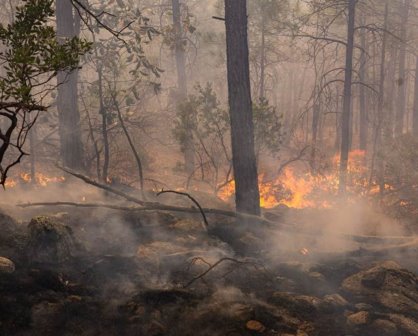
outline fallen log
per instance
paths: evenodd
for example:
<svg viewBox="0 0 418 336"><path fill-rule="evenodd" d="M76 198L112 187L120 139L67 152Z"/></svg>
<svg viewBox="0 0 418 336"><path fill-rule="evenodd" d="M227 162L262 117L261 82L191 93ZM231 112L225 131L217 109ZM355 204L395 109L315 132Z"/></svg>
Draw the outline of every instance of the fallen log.
<svg viewBox="0 0 418 336"><path fill-rule="evenodd" d="M122 211L131 211L135 212L159 210L160 211L165 211L189 213L193 213L197 214L202 212L200 210L194 207L180 207L148 202L146 206L121 206L98 203L55 202L38 202L36 203L29 203L17 204L17 206L22 208L42 206L70 206L84 208L105 208ZM254 221L254 225L260 224L264 224L272 228L284 230L297 234L308 235L319 235L323 233L314 230L305 228L299 228L289 224L274 222L259 216L245 214L232 211L210 208L202 208L205 214L211 214L229 217ZM337 232L330 232L326 234L330 237L338 237L354 241L360 243L372 243L376 244L392 242L397 242L407 244L415 241L418 237L416 236L383 236L361 235L356 235Z"/></svg>

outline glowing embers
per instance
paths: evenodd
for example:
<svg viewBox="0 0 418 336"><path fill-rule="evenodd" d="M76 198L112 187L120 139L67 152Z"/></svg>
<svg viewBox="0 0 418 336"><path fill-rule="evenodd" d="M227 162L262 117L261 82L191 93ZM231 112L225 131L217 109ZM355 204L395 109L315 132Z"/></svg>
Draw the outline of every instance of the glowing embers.
<svg viewBox="0 0 418 336"><path fill-rule="evenodd" d="M259 179L260 201L260 205L265 208L272 208L281 205L285 205L292 208L328 208L332 206L333 199L338 194L339 172L339 155L332 158L330 166L325 172L313 174L309 171L301 174L291 167L286 167L281 174L281 175L271 180L265 179L265 174L260 174ZM369 185L368 170L364 151L356 150L349 153L348 176L348 184L347 188L350 194L355 195L365 195L372 194L376 190L375 185ZM235 191L235 181L232 181L220 189L218 196L225 201L230 200Z"/></svg>
<svg viewBox="0 0 418 336"><path fill-rule="evenodd" d="M41 173L35 173L35 182L33 183L31 174L23 172L18 177L12 178L8 178L5 185L6 188L13 188L19 186L17 185L22 185L33 184L37 186L46 187L51 184L57 183L61 183L65 181L65 176L49 176L45 174Z"/></svg>

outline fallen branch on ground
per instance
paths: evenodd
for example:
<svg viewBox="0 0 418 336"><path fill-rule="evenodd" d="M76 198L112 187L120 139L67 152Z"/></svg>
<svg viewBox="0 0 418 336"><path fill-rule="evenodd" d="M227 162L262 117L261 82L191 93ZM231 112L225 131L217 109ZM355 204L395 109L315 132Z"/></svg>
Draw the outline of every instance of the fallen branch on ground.
<svg viewBox="0 0 418 336"><path fill-rule="evenodd" d="M145 205L147 202L127 194L121 191L95 181L84 175L76 172L68 168L57 165L57 168L79 179L80 179L86 183L94 186L101 189L112 193L122 197L129 201L142 205Z"/></svg>
<svg viewBox="0 0 418 336"><path fill-rule="evenodd" d="M189 194L185 192L176 191L172 190L163 190L156 194L159 196L162 194L167 193L172 193L188 197L198 208L200 211L203 218L204 224L203 228L204 228L205 231L209 225L204 211L203 210L203 209L194 197L193 197Z"/></svg>
<svg viewBox="0 0 418 336"><path fill-rule="evenodd" d="M221 264L227 261L243 266L251 266L255 268L259 272L261 268L264 272L268 273L267 269L262 265L252 261L244 260L239 260L232 258L228 257L224 257L220 259L215 263L212 265L201 257L196 257L191 261L190 265L191 265L195 264L198 260L204 263L209 266L207 270L201 273L195 277L193 278L184 285L183 284L183 288L186 288L193 284L196 281L205 277L208 273Z"/></svg>
<svg viewBox="0 0 418 336"><path fill-rule="evenodd" d="M35 203L27 203L17 204L17 206L23 208L41 206L69 206L85 208L106 208L123 211L131 211L135 212L156 210L163 211L181 212L190 213L200 213L199 209L192 207L191 208L171 206L158 203L145 203L148 205L139 207L120 206L97 203L56 202L39 202ZM242 218L246 220L253 220L255 225L264 224L276 229L280 229L297 234L313 236L311 235L320 235L324 233L304 228L299 228L292 225L274 222L258 216L238 213L232 211L208 208L201 208L207 214L221 215L227 217ZM360 243L374 243L378 244L384 242L401 242L406 243L411 242L418 238L414 236L381 236L355 235L336 232L332 233L328 233L329 237L338 237L351 240Z"/></svg>

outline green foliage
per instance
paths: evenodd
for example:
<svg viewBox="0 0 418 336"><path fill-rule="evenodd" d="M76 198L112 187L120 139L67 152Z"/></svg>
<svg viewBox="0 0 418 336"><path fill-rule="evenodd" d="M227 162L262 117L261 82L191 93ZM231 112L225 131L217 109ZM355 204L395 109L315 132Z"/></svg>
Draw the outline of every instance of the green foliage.
<svg viewBox="0 0 418 336"><path fill-rule="evenodd" d="M177 115L173 132L174 136L184 152L187 137L191 131L194 141L194 146L199 162L198 166L202 179L211 184L216 191L220 181L228 180L231 176L230 122L228 111L222 108L217 96L209 82L204 86L196 85L194 94L189 95L187 99L179 103L177 109ZM275 155L280 149L282 130L281 116L277 115L275 108L270 105L266 99L261 99L258 104L253 104L253 114L256 151L258 155L265 152Z"/></svg>
<svg viewBox="0 0 418 336"><path fill-rule="evenodd" d="M23 149L28 133L38 117L36 113L47 108L43 105L43 98L49 93L56 88L55 84L49 84L59 71L71 71L78 67L80 56L86 53L91 47L90 43L77 37L58 41L54 27L49 24L50 18L54 13L53 0L25 0L22 5L16 8L16 14L12 23L5 26L0 24L0 57L1 65L0 88L1 118L7 120L0 131L0 184L5 185L8 172L12 167L19 163L22 157L26 154ZM27 116L31 111L33 116Z"/></svg>
<svg viewBox="0 0 418 336"><path fill-rule="evenodd" d="M198 85L195 88L195 94L191 95L185 100L179 103L177 109L177 117L173 133L175 137L180 144L183 151L185 145L187 130L192 130L195 136L197 136L202 141L215 138L224 137L229 130L229 117L226 111L220 108L220 104L211 84L207 83L205 87Z"/></svg>
<svg viewBox="0 0 418 336"><path fill-rule="evenodd" d="M90 47L90 43L75 37L64 41L58 41L53 27L47 24L49 19L54 13L53 8L53 0L26 0L23 5L17 8L14 22L6 26L0 25L0 39L3 50L0 54L5 76L0 77L0 101L12 101L24 104L37 104L33 90L37 87L48 83L59 71L77 69L80 56L87 52Z"/></svg>
<svg viewBox="0 0 418 336"><path fill-rule="evenodd" d="M94 95L98 97L102 91L105 111L109 124L115 120L116 114L112 112L114 104L112 96L116 96L126 106L135 106L141 97L142 91L151 86L156 94L160 91L160 85L157 81L163 70L151 62L146 55L144 48L159 32L149 23L149 19L137 8L135 2L130 0L120 0L116 2L105 2L94 9L99 12L105 12L110 15L103 16L102 23L114 30L124 27L118 36L111 36L107 39L95 34L100 31L100 24L93 28L94 33L93 40L93 56L89 59L96 64L96 70L102 74L102 82L95 81L89 91Z"/></svg>
<svg viewBox="0 0 418 336"><path fill-rule="evenodd" d="M256 150L259 154L260 151L266 150L272 154L276 154L280 150L282 134L282 116L277 114L275 107L271 106L266 98L261 98L257 104L253 104L253 110L254 132L256 146Z"/></svg>

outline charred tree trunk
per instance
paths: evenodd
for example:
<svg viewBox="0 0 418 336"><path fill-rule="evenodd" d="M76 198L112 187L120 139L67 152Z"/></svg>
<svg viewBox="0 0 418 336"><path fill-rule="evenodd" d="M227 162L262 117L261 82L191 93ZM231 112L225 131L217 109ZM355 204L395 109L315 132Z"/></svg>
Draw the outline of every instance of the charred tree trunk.
<svg viewBox="0 0 418 336"><path fill-rule="evenodd" d="M256 159L254 145L254 131L250 84L247 27L247 15L246 0L225 0L226 45L227 47L227 68L230 116L232 145L233 163L236 192L235 194L237 211L256 215L260 214L260 207Z"/></svg>
<svg viewBox="0 0 418 336"><path fill-rule="evenodd" d="M59 118L60 152L62 161L65 166L78 170L84 168L83 151L83 146L81 138L80 116L78 108L78 92L77 88L78 76L77 70L70 73L64 72L59 72L57 76L58 85L57 106ZM56 7L57 35L59 39L70 38L78 35L79 24L73 12L73 7L70 0L56 0Z"/></svg>
<svg viewBox="0 0 418 336"><path fill-rule="evenodd" d="M361 51L360 60L359 79L361 83L359 86L359 112L360 116L359 121L359 146L360 150L367 150L368 128L368 116L366 102L366 94L365 92L366 88L364 84L367 82L367 77L366 68L367 70L366 50L367 46L366 41L366 34L363 28L361 35ZM363 24L365 23L363 19Z"/></svg>
<svg viewBox="0 0 418 336"><path fill-rule="evenodd" d="M261 52L260 69L260 84L259 97L260 99L265 98L265 74L266 60L265 39L265 24L263 19L261 30L261 47L260 54Z"/></svg>
<svg viewBox="0 0 418 336"><path fill-rule="evenodd" d="M395 135L398 136L403 133L404 119L406 107L406 70L405 72L406 64L406 49L407 27L407 23L411 4L411 0L405 0L402 6L401 25L400 37L399 66L398 90L397 103L395 125Z"/></svg>
<svg viewBox="0 0 418 336"><path fill-rule="evenodd" d="M32 184L36 184L36 151L37 145L36 147L37 137L36 124L34 124L30 130L29 133L29 137L30 157L30 168L31 182ZM30 113L28 114L29 118L29 123L33 122L32 121L32 117Z"/></svg>
<svg viewBox="0 0 418 336"><path fill-rule="evenodd" d="M173 23L175 34L175 54L177 74L178 96L179 100L181 101L187 98L187 87L186 64L186 60L182 35L180 4L179 0L172 0L173 19ZM194 163L194 151L195 153L193 138L193 134L191 128L191 120L188 120L188 124L185 125L186 130L185 138L183 146L185 169L188 175L192 175L194 172L195 161ZM189 114L189 119L193 118L193 116Z"/></svg>
<svg viewBox="0 0 418 336"><path fill-rule="evenodd" d="M373 156L373 166L377 152L381 150L383 144L384 136L383 127L386 116L384 109L385 70L386 59L387 29L388 25L389 7L388 0L386 0L385 6L384 23L384 28L382 46L381 54L380 71L379 92L379 96L377 109L377 116L378 120L376 132L376 138L374 151ZM384 191L384 161L382 156L377 163L377 179L381 195ZM373 175L373 168L372 173Z"/></svg>
<svg viewBox="0 0 418 336"><path fill-rule="evenodd" d="M418 137L418 56L416 56L415 78L414 89L414 99L412 125L413 135L417 137Z"/></svg>
<svg viewBox="0 0 418 336"><path fill-rule="evenodd" d="M99 99L99 115L100 113L102 123L101 124L103 141L104 151L104 158L102 172L102 179L104 183L108 183L108 175L110 159L109 137L108 132L108 115L107 110L104 104L103 81L103 69L102 65L98 65L98 77Z"/></svg>
<svg viewBox="0 0 418 336"><path fill-rule="evenodd" d="M320 117L320 97L317 97L317 91L316 87L315 87L313 95L314 99L314 102L312 110L312 122L311 126L312 138L311 159L311 169L315 174L316 170L316 152L317 148L318 132Z"/></svg>
<svg viewBox="0 0 418 336"><path fill-rule="evenodd" d="M346 189L348 161L350 142L350 124L352 85L353 56L355 24L355 18L356 0L349 0L348 10L349 9L348 23L347 36L346 57L345 74L342 118L341 131L341 142L340 165L339 188L340 194L345 194Z"/></svg>

